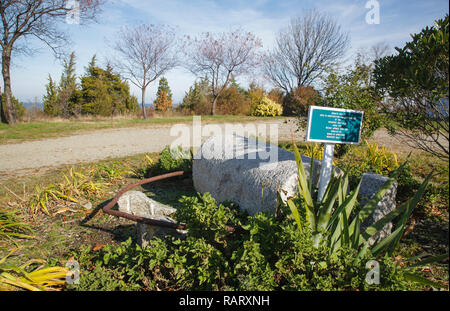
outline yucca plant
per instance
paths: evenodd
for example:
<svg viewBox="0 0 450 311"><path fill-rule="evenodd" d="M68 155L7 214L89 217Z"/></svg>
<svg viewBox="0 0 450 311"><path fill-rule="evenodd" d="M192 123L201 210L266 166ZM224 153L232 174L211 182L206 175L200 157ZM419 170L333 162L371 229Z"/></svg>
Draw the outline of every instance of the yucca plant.
<svg viewBox="0 0 450 311"><path fill-rule="evenodd" d="M298 182L299 196L302 203L300 207L304 209L305 216L303 221L297 205L293 199L289 199L287 203L298 226L299 230L303 230L303 226L308 226L312 233L313 244L317 247L321 243L326 243L330 250L331 257L343 246L349 247L358 251L358 259L369 253L375 257L384 254L391 255L404 233L407 221L423 194L432 176L431 172L421 185L415 195L378 221L361 231L361 225L364 221L373 211L386 192L394 183L396 176L396 172L406 165L407 160L394 172L385 184L361 209L357 210L357 196L361 183L352 191L348 192L348 175L337 177L333 176L328 186L322 201L318 203L314 195L312 182L307 177L299 151L294 143L294 152L298 170ZM377 234L386 224L395 220L395 230L383 240L378 239L372 244L368 241ZM440 283L433 282L411 273L405 273L406 278L436 287L442 287ZM409 267L410 268L423 264L448 258L448 253L435 257L427 258L426 260ZM313 163L311 158L311 168Z"/></svg>
<svg viewBox="0 0 450 311"><path fill-rule="evenodd" d="M390 178L376 194L360 209L356 212L357 200L360 184L353 190L348 193L348 174L337 177L333 175L326 190L322 201L318 202L314 196L312 181L307 177L298 148L294 145L294 152L298 170L298 184L299 194L305 210L305 224L311 229L314 245L318 246L321 241L325 239L332 253L342 246L347 246L359 250L362 257L370 248L371 253L376 256L385 251L392 252L403 234L408 219L424 192L426 187L433 173L429 174L416 193L414 197L399 206L393 211L362 231L360 226L373 211L384 195L394 182L395 178ZM375 241L374 245L369 245L369 239L375 235L388 223L398 218L394 232L382 241ZM295 218L300 230L302 230L302 225L297 206L292 198L286 201Z"/></svg>
<svg viewBox="0 0 450 311"><path fill-rule="evenodd" d="M414 196L373 224L362 230L361 225L367 217L371 215L376 206L395 181L396 175L394 171L392 176L374 196L361 208L357 208L357 197L361 183L352 191L347 191L349 182L348 175L337 177L333 174L322 201L318 202L314 196L312 181L307 177L298 148L294 145L294 152L298 170L298 190L301 204L296 204L293 198L286 200L288 205L300 231L306 226L310 229L314 246L318 247L323 242L330 248L330 256L334 256L341 247L346 247L354 249L358 252L358 258L362 258L366 255L371 255L375 257L385 254L391 255L398 244L405 231L407 221L423 194L432 176L432 172L428 175ZM376 239L373 244L369 242L387 223L394 221L395 230L391 234L382 240ZM410 273L405 273L405 277L413 281L421 281L426 284L441 287L442 285L425 279ZM448 257L448 254L427 259L427 261L436 261ZM406 165L406 161L399 167ZM305 213L300 213L302 208ZM311 158L311 169L313 164ZM304 219L301 214L305 215Z"/></svg>
<svg viewBox="0 0 450 311"><path fill-rule="evenodd" d="M54 267L45 267L45 261L41 259L33 259L26 262L26 263L19 266L10 265L6 264L6 259L18 249L13 249L4 257L0 259L0 290L13 290L22 289L34 291L49 290L55 290L66 283L65 278L69 271L67 268L58 266ZM26 271L34 264L40 264L40 266L30 271Z"/></svg>

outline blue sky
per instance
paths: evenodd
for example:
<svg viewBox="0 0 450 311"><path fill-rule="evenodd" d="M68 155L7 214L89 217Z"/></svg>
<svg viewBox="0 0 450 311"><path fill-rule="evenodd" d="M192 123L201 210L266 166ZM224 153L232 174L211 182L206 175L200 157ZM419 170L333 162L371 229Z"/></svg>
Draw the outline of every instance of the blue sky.
<svg viewBox="0 0 450 311"><path fill-rule="evenodd" d="M449 10L449 5L447 0L413 1L377 0L380 6L380 24L370 24L366 23L366 15L370 10L365 8L367 0L352 1L346 0L320 1L280 0L276 1L262 0L156 0L109 0L102 13L98 18L98 23L87 26L73 25L61 25L70 34L73 44L66 50L75 51L77 58L77 74L82 75L90 59L96 54L101 66L105 60L113 55L107 43L114 41L114 36L121 27L144 23L149 24L167 24L177 27L179 34L195 35L205 31L216 32L225 31L239 27L252 32L262 40L264 49L271 49L277 32L288 24L290 18L312 8L325 12L334 17L341 26L350 35L351 45L346 57L350 62L358 49L367 48L379 42L385 41L392 49L396 46L402 47L410 38L410 34L418 32L427 25L432 25L434 20L443 17ZM13 94L23 102L41 101L44 94L48 75L51 74L54 79L59 80L62 69L60 61L56 60L48 48L35 41L30 41L31 46L40 50L32 56L19 56L14 58L11 71ZM165 75L173 92L174 103L180 103L185 93L193 83L196 77L183 68L176 68ZM151 103L155 97L158 82L156 81L147 89L146 98L147 103ZM140 99L140 91L130 83L132 93ZM243 77L237 80L245 87L250 81ZM256 80L263 83L262 78Z"/></svg>

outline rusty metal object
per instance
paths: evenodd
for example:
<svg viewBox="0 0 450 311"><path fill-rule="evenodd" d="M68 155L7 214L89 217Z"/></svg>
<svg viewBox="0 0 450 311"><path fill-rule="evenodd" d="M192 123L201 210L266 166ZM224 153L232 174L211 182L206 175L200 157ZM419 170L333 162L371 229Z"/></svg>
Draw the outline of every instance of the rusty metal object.
<svg viewBox="0 0 450 311"><path fill-rule="evenodd" d="M152 182L161 180L166 179L172 177L183 175L185 173L182 171L178 171L169 173L141 180L135 183L128 185L119 191L116 195L107 205L103 207L103 211L107 214L128 219L134 221L150 225L175 229L186 230L187 228L186 224L180 223L173 223L168 221L152 219L134 215L120 211L112 209L118 201L121 196L126 192L135 187ZM226 226L226 230L229 232L233 232L241 228L230 226Z"/></svg>

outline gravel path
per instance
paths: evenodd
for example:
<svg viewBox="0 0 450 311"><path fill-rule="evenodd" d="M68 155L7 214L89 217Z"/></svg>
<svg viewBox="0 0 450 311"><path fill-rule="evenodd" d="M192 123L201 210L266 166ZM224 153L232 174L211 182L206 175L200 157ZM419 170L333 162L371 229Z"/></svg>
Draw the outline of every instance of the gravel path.
<svg viewBox="0 0 450 311"><path fill-rule="evenodd" d="M39 140L13 144L0 145L0 179L24 173L63 165L97 161L109 158L115 158L145 153L158 152L171 143L176 139L180 140L181 134L176 132L174 136L169 135L174 125L154 125L143 128L126 128L102 130L66 137ZM280 138L289 139L291 130L295 132L296 126L291 122L287 123L283 120L271 120L273 121L250 122L242 125L257 125L265 125L268 129L270 124L277 124ZM224 130L227 125L223 123L218 124L202 124L203 128L212 125ZM189 132L192 138L192 124L183 124L184 128L189 128ZM303 139L303 133L296 133L296 137ZM214 132L202 137L203 141ZM190 137L184 137L183 144Z"/></svg>
<svg viewBox="0 0 450 311"><path fill-rule="evenodd" d="M176 139L180 141L180 133L175 132L173 137L169 134L175 125L154 125L143 128L126 128L102 130L65 137L56 138L12 144L0 145L0 179L11 177L26 173L31 173L62 165L90 162L111 158L121 157L145 153L158 152L171 143ZM298 142L304 140L304 132L296 131L297 127L293 120L281 120L276 120L253 122L242 124L244 126L254 126L269 129L270 123L278 126L278 140L290 140L293 131ZM384 132L380 131L375 134L374 140L388 147L393 146L398 150L402 145L387 136ZM230 124L202 124L203 130L207 130L206 126L210 126L209 129L222 131ZM192 124L184 124L184 128L189 128L189 134L192 138ZM202 141L215 132L211 132L202 137ZM182 137L183 145L190 137Z"/></svg>

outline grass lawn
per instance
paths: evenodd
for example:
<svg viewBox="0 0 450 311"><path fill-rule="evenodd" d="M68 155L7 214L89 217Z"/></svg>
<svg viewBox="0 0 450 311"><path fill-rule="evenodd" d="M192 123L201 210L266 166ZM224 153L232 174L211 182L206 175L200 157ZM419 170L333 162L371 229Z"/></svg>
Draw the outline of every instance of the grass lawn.
<svg viewBox="0 0 450 311"><path fill-rule="evenodd" d="M192 123L193 116L181 116L179 117L159 117L144 119L119 119L115 120L107 119L103 119L88 121L58 121L40 122L20 123L14 126L10 126L0 122L0 144L15 143L30 140L68 136L80 132L104 129L132 127L142 127L160 124L187 123ZM211 123L236 122L246 122L253 121L268 120L269 118L246 116L218 115L214 116L201 116L203 122ZM273 117L276 119L285 117Z"/></svg>

